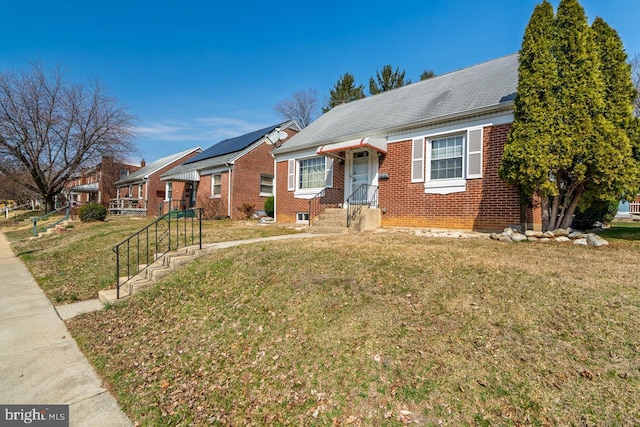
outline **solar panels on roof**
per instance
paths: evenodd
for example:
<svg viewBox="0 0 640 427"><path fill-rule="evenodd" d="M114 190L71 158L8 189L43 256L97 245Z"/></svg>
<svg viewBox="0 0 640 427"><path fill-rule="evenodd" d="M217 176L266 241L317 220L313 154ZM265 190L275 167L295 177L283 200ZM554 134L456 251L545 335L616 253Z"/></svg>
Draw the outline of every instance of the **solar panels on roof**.
<svg viewBox="0 0 640 427"><path fill-rule="evenodd" d="M240 151L262 138L267 134L275 129L279 125L275 125L258 130L236 137L224 140L210 147L201 153L191 158L182 164L189 164L235 152Z"/></svg>

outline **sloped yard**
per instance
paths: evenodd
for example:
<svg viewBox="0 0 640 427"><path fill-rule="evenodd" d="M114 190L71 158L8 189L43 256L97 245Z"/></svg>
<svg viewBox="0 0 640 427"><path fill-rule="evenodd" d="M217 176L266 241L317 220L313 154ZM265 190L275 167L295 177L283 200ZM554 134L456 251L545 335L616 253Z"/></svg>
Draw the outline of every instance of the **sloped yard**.
<svg viewBox="0 0 640 427"><path fill-rule="evenodd" d="M68 327L130 417L142 425L400 425L412 422L423 425L631 425L640 424L640 290L637 268L640 249L640 227L609 232L610 246L598 249L558 244L505 244L484 239L427 238L396 232L330 237L236 247L201 259L120 305L71 320Z"/></svg>
<svg viewBox="0 0 640 427"><path fill-rule="evenodd" d="M113 246L152 222L152 220L121 217L111 217L105 222L94 222L88 223L74 222L71 229L65 233L32 239L32 226L12 227L4 228L3 231L12 244L14 251L23 259L43 290L55 305L96 298L99 290L112 288L115 281L115 255L112 250ZM203 221L203 243L210 243L292 233L297 231L285 228L260 226L256 221Z"/></svg>

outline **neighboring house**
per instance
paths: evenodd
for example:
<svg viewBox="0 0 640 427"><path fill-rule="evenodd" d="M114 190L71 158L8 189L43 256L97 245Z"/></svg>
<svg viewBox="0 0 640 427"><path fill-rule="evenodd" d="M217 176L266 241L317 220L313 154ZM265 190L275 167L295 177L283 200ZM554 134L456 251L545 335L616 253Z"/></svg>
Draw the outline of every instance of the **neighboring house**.
<svg viewBox="0 0 640 427"><path fill-rule="evenodd" d="M145 164L140 168L115 182L116 192L115 197L109 200L108 213L114 215L126 215L154 217L158 214L166 198L165 185L160 179L161 174L178 165L182 162L202 152L201 147L196 147L157 160L149 164Z"/></svg>
<svg viewBox="0 0 640 427"><path fill-rule="evenodd" d="M220 142L163 174L161 178L166 184L167 201L171 201L171 209L196 206L204 209L204 217L209 218L220 217L241 218L244 214L239 208L246 205L256 210L263 210L265 200L274 194L274 161L271 153L275 146L280 146L299 130L297 123L293 120L271 126Z"/></svg>
<svg viewBox="0 0 640 427"><path fill-rule="evenodd" d="M141 166L115 161L113 157L106 157L105 155L100 163L93 167L84 169L72 175L71 179L65 184L65 192L69 201L73 202L80 205L92 202L100 203L107 207L108 201L116 195L116 188L114 184L116 181L141 168Z"/></svg>
<svg viewBox="0 0 640 427"><path fill-rule="evenodd" d="M615 217L619 219L629 219L636 218L640 216L640 193L634 201L629 202L625 201L622 201L619 203L618 210Z"/></svg>
<svg viewBox="0 0 640 427"><path fill-rule="evenodd" d="M385 226L410 226L486 230L499 230L509 225L521 223L519 198L515 189L499 179L498 170L507 136L513 120L513 108L518 78L518 55L504 57L335 107L274 151L276 162L276 221L281 222L307 222L314 219L316 212L309 207L318 200L320 205L347 208L351 205L368 204L379 212L379 224ZM541 227L540 208L529 208L526 212L528 227ZM349 198L358 188L365 190L363 194Z"/></svg>

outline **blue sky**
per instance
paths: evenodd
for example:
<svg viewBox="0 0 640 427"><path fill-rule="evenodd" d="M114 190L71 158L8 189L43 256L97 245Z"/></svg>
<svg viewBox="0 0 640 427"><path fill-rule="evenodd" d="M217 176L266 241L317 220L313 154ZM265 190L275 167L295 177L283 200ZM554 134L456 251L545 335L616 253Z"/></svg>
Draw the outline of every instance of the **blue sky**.
<svg viewBox="0 0 640 427"><path fill-rule="evenodd" d="M368 79L386 63L405 70L408 78L417 82L422 71L430 69L440 74L519 51L524 30L534 8L542 0L432 0L391 2L369 1L275 2L259 1L220 2L201 0L170 1L166 0L69 1L33 0L5 2L0 18L0 39L5 42L0 54L0 70L25 68L30 61L39 61L47 68L60 66L73 81L100 80L114 97L138 118L140 153L132 154L132 160L153 160L195 146L206 148L224 139L277 123L274 105L297 90L315 88L322 104L326 103L330 89L344 72L351 72L368 93ZM620 33L629 57L640 52L640 32L637 27L640 14L640 0L581 0L590 22L599 15Z"/></svg>

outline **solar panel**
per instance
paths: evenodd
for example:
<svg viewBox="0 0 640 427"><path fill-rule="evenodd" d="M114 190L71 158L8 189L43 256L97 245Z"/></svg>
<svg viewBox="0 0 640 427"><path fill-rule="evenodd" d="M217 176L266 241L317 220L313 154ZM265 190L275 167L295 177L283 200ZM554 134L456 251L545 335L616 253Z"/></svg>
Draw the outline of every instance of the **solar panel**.
<svg viewBox="0 0 640 427"><path fill-rule="evenodd" d="M224 140L212 146L195 156L184 162L183 164L189 164L208 159L240 151L257 141L277 127L279 125L275 125L258 130L236 137Z"/></svg>

